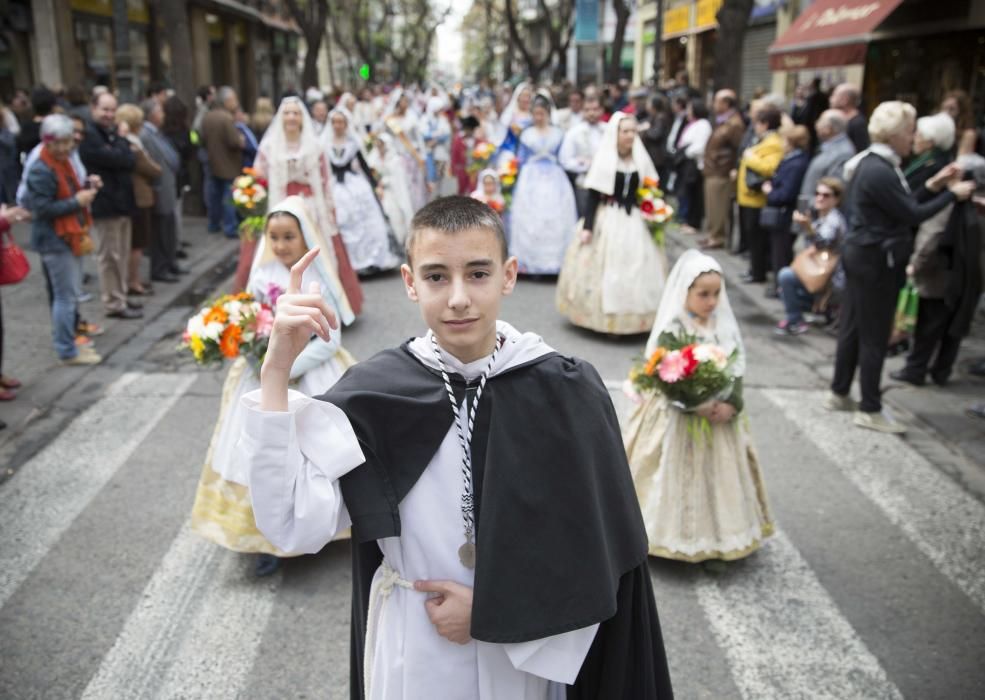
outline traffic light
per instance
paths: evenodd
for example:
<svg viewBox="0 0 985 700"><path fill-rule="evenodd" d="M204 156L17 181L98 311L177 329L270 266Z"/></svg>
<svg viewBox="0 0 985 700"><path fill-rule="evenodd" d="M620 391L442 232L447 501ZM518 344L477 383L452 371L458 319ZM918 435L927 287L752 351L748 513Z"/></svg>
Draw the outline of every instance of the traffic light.
<svg viewBox="0 0 985 700"><path fill-rule="evenodd" d="M361 79L367 82L370 78L371 72L370 66L365 63L360 66L358 73Z"/></svg>

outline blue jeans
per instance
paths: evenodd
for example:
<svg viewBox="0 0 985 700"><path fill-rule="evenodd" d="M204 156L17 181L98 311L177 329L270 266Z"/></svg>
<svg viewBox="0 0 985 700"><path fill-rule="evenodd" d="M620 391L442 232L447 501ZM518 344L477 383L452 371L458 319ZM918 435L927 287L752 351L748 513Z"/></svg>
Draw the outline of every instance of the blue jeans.
<svg viewBox="0 0 985 700"><path fill-rule="evenodd" d="M785 267L780 270L777 279L781 297L785 308L788 324L799 323L803 321L803 313L810 310L813 306L815 296L808 292L791 267Z"/></svg>
<svg viewBox="0 0 985 700"><path fill-rule="evenodd" d="M232 201L231 189L232 181L210 176L207 191L208 203L207 209L208 217L208 231L217 231L222 230L227 237L238 237L238 217Z"/></svg>
<svg viewBox="0 0 985 700"><path fill-rule="evenodd" d="M81 277L77 257L67 248L64 252L50 253L43 253L41 258L50 278L52 290L52 332L54 349L61 360L68 360L79 354L75 343L78 297L81 292Z"/></svg>

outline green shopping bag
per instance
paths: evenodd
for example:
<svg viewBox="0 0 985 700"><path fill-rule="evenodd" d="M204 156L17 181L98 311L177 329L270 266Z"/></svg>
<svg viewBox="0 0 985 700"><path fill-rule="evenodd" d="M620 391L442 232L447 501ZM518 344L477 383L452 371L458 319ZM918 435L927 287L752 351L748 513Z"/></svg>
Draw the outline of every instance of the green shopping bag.
<svg viewBox="0 0 985 700"><path fill-rule="evenodd" d="M918 309L919 297L916 288L911 279L908 279L905 285L899 294L897 303L894 328L896 334L908 336L912 334L916 326Z"/></svg>

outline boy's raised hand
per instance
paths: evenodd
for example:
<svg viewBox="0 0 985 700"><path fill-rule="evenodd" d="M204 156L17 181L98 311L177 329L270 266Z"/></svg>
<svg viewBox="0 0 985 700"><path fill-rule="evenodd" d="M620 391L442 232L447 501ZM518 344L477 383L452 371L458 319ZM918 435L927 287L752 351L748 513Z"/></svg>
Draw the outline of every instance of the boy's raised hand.
<svg viewBox="0 0 985 700"><path fill-rule="evenodd" d="M338 328L338 323L334 313L321 295L318 283L312 282L307 293L302 293L302 280L304 272L320 252L317 246L309 251L291 268L288 290L278 298L274 322L264 363L264 372L289 372L295 360L315 334L327 342L331 336L331 330Z"/></svg>

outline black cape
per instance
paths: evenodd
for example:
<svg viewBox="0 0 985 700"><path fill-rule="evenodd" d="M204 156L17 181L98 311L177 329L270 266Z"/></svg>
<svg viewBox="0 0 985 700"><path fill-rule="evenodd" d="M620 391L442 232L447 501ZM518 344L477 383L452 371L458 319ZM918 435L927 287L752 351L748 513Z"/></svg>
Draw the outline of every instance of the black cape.
<svg viewBox="0 0 985 700"><path fill-rule="evenodd" d="M611 399L592 365L553 352L488 378L472 441L476 512L476 560L471 633L474 639L497 644L530 641L602 623L568 699L649 700L673 697L647 563L647 538ZM375 540L400 535L399 505L430 462L455 419L440 374L420 362L405 344L352 367L321 399L333 403L347 413L367 461L339 481L352 522L353 578L350 687L352 700L362 700L363 659L370 584L383 557ZM450 375L460 401L473 388L457 375Z"/></svg>

